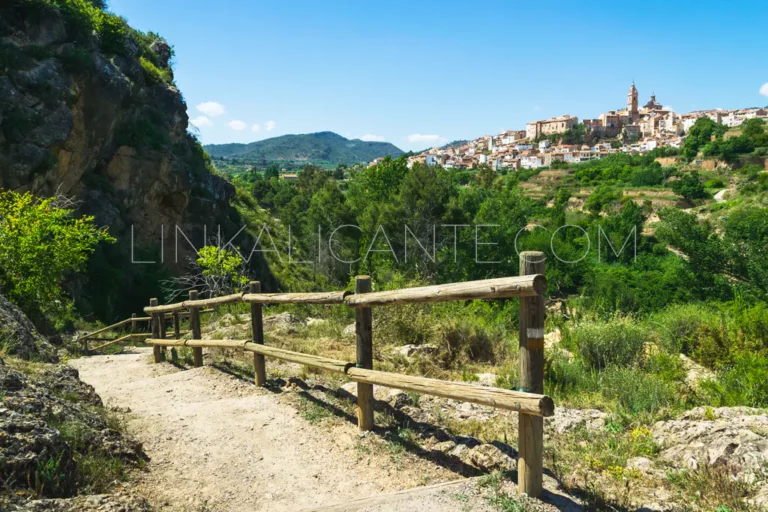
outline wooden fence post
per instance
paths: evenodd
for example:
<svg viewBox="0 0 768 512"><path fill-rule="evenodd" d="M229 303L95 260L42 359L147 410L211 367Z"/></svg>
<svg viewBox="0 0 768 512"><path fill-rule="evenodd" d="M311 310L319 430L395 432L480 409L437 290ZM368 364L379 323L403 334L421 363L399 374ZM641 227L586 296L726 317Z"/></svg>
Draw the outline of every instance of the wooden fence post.
<svg viewBox="0 0 768 512"><path fill-rule="evenodd" d="M180 323L179 312L174 310L172 314L173 318L174 334L174 339L179 339L180 337Z"/></svg>
<svg viewBox="0 0 768 512"><path fill-rule="evenodd" d="M262 304L251 303L250 307L252 330L252 337L253 343L263 345L264 341L263 325L262 308ZM256 385L263 386L266 384L266 378L265 357L261 354L254 353L253 357L255 380ZM249 293L254 294L261 293L261 289L260 282L256 281L249 282Z"/></svg>
<svg viewBox="0 0 768 512"><path fill-rule="evenodd" d="M160 339L167 339L167 331L166 318L165 313L160 312L162 313L158 313L158 321L160 332ZM163 346L160 351L160 360L161 362L166 360L166 348Z"/></svg>
<svg viewBox="0 0 768 512"><path fill-rule="evenodd" d="M180 324L179 311L173 311L172 314L174 333L174 339L180 339ZM178 355L176 347L171 347L171 358L174 363L178 362Z"/></svg>
<svg viewBox="0 0 768 512"><path fill-rule="evenodd" d="M373 369L372 330L372 312L370 307L357 307L356 315L357 368ZM368 431L374 428L373 388L371 384L358 383L357 387L358 397L358 426L360 431ZM371 280L369 276L357 276L355 283L355 294L367 293L371 291Z"/></svg>
<svg viewBox="0 0 768 512"><path fill-rule="evenodd" d="M131 317L131 329L130 327L131 341L133 343L135 343L135 328L136 320L135 320L137 316L135 312Z"/></svg>
<svg viewBox="0 0 768 512"><path fill-rule="evenodd" d="M543 295L520 298L519 320L520 390L533 393L543 394L544 368L544 332L545 308ZM543 453L543 417L519 413L518 435L519 454L518 465L518 491L533 497L539 497L542 491ZM520 275L545 274L545 253L536 251L527 251L520 254Z"/></svg>
<svg viewBox="0 0 768 512"><path fill-rule="evenodd" d="M200 307L189 307L189 314L190 328L192 332L192 339L201 339L201 326ZM193 355L193 361L194 367L202 367L203 363L203 358L202 347L192 347ZM189 300L198 300L198 293L195 289L189 292Z"/></svg>
<svg viewBox="0 0 768 512"><path fill-rule="evenodd" d="M160 327L161 322L160 315L156 313L151 314L152 338L158 339L160 338L161 326ZM157 345L153 345L153 351L154 363L158 363L162 362L162 351L161 347ZM158 299L153 297L150 301L150 306L154 307L158 306Z"/></svg>

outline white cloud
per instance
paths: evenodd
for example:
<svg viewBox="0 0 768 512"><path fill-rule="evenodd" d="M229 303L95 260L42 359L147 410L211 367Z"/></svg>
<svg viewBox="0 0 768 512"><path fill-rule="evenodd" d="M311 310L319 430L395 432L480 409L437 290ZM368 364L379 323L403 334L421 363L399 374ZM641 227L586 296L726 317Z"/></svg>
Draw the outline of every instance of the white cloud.
<svg viewBox="0 0 768 512"><path fill-rule="evenodd" d="M197 110L210 117L218 117L222 115L226 112L224 106L216 102L204 102L197 105L196 108Z"/></svg>
<svg viewBox="0 0 768 512"><path fill-rule="evenodd" d="M668 105L666 106L664 106L663 109L668 111L675 112L674 108L672 106Z"/></svg>
<svg viewBox="0 0 768 512"><path fill-rule="evenodd" d="M255 133L260 131L261 127L259 124L254 124L252 127L252 131Z"/></svg>
<svg viewBox="0 0 768 512"><path fill-rule="evenodd" d="M271 131L275 128L277 123L275 121L271 120L270 120L265 123L265 127L266 131Z"/></svg>
<svg viewBox="0 0 768 512"><path fill-rule="evenodd" d="M198 128L201 128L205 126L211 126L212 124L211 120L208 117L204 116L198 116L197 118L190 120L190 124L191 124Z"/></svg>
<svg viewBox="0 0 768 512"><path fill-rule="evenodd" d="M412 134L406 137L406 141L413 143L436 143L443 139L438 135L429 135L421 134L415 133L417 134Z"/></svg>
<svg viewBox="0 0 768 512"><path fill-rule="evenodd" d="M242 131L246 129L248 125L244 122L239 120L234 120L230 122L229 121L228 125L230 128L236 131Z"/></svg>
<svg viewBox="0 0 768 512"><path fill-rule="evenodd" d="M371 134L366 134L358 138L363 141L368 141L383 142L386 140L384 136Z"/></svg>
<svg viewBox="0 0 768 512"><path fill-rule="evenodd" d="M758 93L764 96L768 96L768 82L764 84L763 84Z"/></svg>

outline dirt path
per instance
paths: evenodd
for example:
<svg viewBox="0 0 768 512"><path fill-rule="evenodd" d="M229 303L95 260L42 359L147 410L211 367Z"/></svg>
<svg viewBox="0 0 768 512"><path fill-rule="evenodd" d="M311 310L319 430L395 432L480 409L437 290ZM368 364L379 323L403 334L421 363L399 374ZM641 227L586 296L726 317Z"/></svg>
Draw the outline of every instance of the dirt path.
<svg viewBox="0 0 768 512"><path fill-rule="evenodd" d="M69 362L80 371L82 380L94 386L108 406L128 408L129 431L142 442L151 460L138 488L158 510L209 511L292 511L330 506L418 485L418 479L406 486L400 473L383 467L374 460L361 461L355 450L356 434L353 426L328 430L311 425L298 414L295 408L281 401L278 395L208 367L180 370L167 363L150 365L151 349L129 349L127 354L81 358ZM433 509L422 499L416 500L420 512L440 511L481 510L488 509L479 497L475 506L451 497L442 489ZM414 509L400 504L400 512Z"/></svg>

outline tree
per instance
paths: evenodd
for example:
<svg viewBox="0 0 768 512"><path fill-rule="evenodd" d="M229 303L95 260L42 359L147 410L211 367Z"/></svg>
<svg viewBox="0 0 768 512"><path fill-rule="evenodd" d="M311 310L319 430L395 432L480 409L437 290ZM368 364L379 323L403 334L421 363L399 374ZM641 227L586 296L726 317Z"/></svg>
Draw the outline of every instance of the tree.
<svg viewBox="0 0 768 512"><path fill-rule="evenodd" d="M708 117L701 117L695 122L686 135L683 146L683 157L688 160L692 160L697 156L699 149L712 141L712 137L721 138L727 129L725 125L717 123Z"/></svg>
<svg viewBox="0 0 768 512"><path fill-rule="evenodd" d="M21 194L11 191L0 192L0 291L17 304L34 320L58 323L65 320L72 308L71 299L64 292L62 286L66 279L78 272L83 271L89 257L101 242L110 243L115 241L107 232L106 228L96 228L93 216L78 217L74 211L75 202L62 197L39 199L29 193Z"/></svg>
<svg viewBox="0 0 768 512"><path fill-rule="evenodd" d="M206 245L198 251L196 258L190 261L188 271L185 275L168 279L162 282L163 288L168 300L172 301L179 297L183 297L191 290L198 290L202 296L212 297L234 293L243 289L248 282L243 259L234 251L213 245Z"/></svg>
<svg viewBox="0 0 768 512"><path fill-rule="evenodd" d="M692 171L678 180L672 183L672 189L674 193L681 196L688 201L692 202L697 199L702 199L708 197L708 195L697 171Z"/></svg>
<svg viewBox="0 0 768 512"><path fill-rule="evenodd" d="M265 171L265 178L268 179L275 178L279 178L280 174L279 169L276 165L272 164L273 165L268 166Z"/></svg>
<svg viewBox="0 0 768 512"><path fill-rule="evenodd" d="M478 169L477 177L479 184L482 188L488 189L492 188L497 177L496 171L492 169L489 165L485 164L481 164Z"/></svg>
<svg viewBox="0 0 768 512"><path fill-rule="evenodd" d="M605 185L599 185L590 195L585 202L585 206L592 214L596 216L608 206L616 202L620 199L622 194L621 191Z"/></svg>

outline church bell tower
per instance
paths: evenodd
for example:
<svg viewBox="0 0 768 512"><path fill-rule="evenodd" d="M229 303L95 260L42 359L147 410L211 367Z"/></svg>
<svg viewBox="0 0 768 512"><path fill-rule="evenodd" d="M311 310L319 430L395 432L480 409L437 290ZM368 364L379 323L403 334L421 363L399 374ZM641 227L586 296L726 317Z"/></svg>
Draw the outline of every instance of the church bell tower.
<svg viewBox="0 0 768 512"><path fill-rule="evenodd" d="M627 109L631 120L634 122L639 118L638 109L638 92L633 81L628 93L627 105Z"/></svg>

